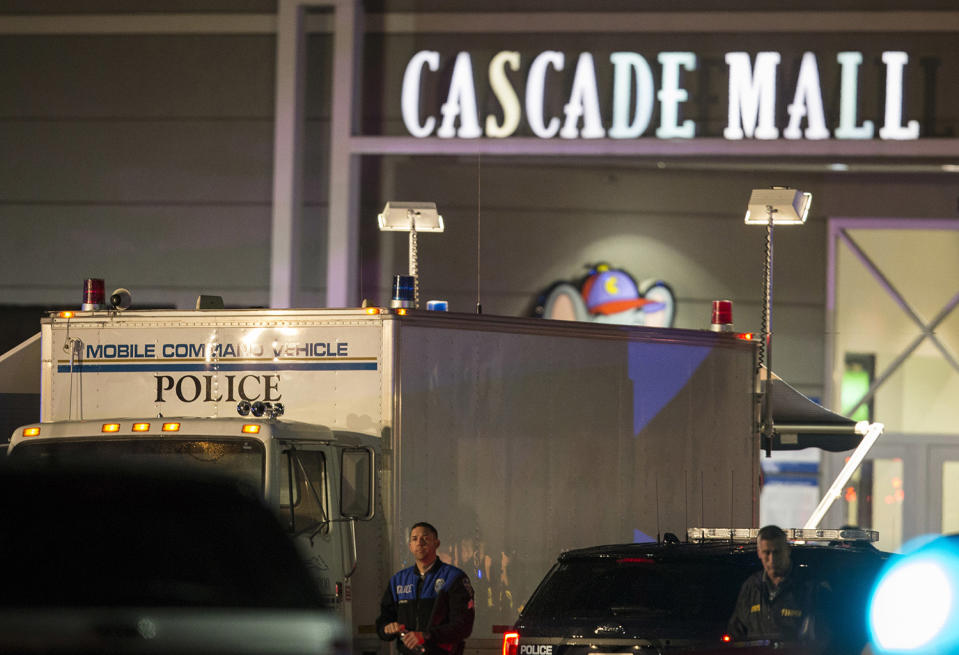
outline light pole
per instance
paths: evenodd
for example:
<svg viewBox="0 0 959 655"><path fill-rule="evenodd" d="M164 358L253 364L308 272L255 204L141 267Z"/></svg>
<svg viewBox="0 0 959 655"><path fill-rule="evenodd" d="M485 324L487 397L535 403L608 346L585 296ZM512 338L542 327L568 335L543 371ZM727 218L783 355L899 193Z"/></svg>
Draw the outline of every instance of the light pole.
<svg viewBox="0 0 959 655"><path fill-rule="evenodd" d="M403 202L391 201L386 203L383 212L378 215L378 223L380 231L409 231L409 262L408 271L413 283L413 308L418 308L419 294L417 241L417 232L443 232L445 228L442 217L438 213L435 203L429 202Z"/></svg>
<svg viewBox="0 0 959 655"><path fill-rule="evenodd" d="M785 187L776 186L764 189L755 189L751 193L745 217L746 225L766 225L765 262L763 281L762 335L758 364L761 372L765 365L766 377L763 386L763 413L761 429L763 447L768 458L771 454L774 432L772 412L772 326L773 244L773 225L797 225L805 223L811 203L811 193Z"/></svg>

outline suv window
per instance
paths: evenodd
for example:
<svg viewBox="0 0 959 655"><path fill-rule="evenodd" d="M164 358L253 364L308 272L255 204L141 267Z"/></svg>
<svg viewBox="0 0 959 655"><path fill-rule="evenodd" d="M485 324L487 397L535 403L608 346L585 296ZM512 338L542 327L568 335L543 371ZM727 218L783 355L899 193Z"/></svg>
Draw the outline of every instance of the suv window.
<svg viewBox="0 0 959 655"><path fill-rule="evenodd" d="M623 616L654 619L666 615L675 618L726 621L741 584L750 573L758 568L759 562L677 561L661 561L644 558L623 557L619 558L571 560L557 564L545 583L531 600L524 612L525 616L551 616L608 617Z"/></svg>

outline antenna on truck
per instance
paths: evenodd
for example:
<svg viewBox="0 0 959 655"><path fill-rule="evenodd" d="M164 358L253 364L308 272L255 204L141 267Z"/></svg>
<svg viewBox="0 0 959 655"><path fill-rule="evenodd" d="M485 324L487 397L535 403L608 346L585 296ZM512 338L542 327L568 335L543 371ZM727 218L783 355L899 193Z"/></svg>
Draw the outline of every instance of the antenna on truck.
<svg viewBox="0 0 959 655"><path fill-rule="evenodd" d="M659 484L659 475L657 474L655 482L655 491L656 509L657 519L656 523L657 531L657 542L661 541L660 537L661 533L660 514Z"/></svg>
<svg viewBox="0 0 959 655"><path fill-rule="evenodd" d="M700 507L700 525L704 525L704 501L705 503L704 494L704 474L701 468L700 473L700 494L701 498Z"/></svg>
<svg viewBox="0 0 959 655"><path fill-rule="evenodd" d="M481 152L477 152L477 236L476 240L477 248L476 264L477 270L477 290L476 313L482 315L481 292Z"/></svg>
<svg viewBox="0 0 959 655"><path fill-rule="evenodd" d="M731 527L735 526L734 513L734 497L735 493L734 482L734 470L731 469L730 472L730 515L730 525Z"/></svg>

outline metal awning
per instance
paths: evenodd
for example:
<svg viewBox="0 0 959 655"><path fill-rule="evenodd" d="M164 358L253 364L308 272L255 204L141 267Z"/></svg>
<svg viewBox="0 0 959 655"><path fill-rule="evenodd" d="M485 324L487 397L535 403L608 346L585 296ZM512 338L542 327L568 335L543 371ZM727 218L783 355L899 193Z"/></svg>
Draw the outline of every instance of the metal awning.
<svg viewBox="0 0 959 655"><path fill-rule="evenodd" d="M798 450L811 447L833 452L841 452L854 449L860 444L868 426L824 408L773 374L771 385L772 409L774 432L771 448L775 450Z"/></svg>
<svg viewBox="0 0 959 655"><path fill-rule="evenodd" d="M0 393L33 394L39 394L41 389L40 375L41 367L40 332L7 352L0 354Z"/></svg>
<svg viewBox="0 0 959 655"><path fill-rule="evenodd" d="M882 423L859 422L826 409L789 385L773 373L771 381L764 367L759 373L764 392L768 388L772 402L770 407L773 429L772 442L770 446L772 450L797 450L811 447L832 452L854 451L846 459L845 464L806 523L803 529L816 529L831 506L840 496L841 491L885 429Z"/></svg>

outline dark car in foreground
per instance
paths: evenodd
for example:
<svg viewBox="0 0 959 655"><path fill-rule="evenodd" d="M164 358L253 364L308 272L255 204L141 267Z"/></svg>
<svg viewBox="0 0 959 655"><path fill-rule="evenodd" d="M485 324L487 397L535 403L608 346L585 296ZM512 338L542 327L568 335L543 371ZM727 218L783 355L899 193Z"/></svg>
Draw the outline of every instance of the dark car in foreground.
<svg viewBox="0 0 959 655"><path fill-rule="evenodd" d="M230 653L347 655L346 635L338 620L324 607L305 564L275 517L254 492L236 480L198 475L181 469L133 468L112 464L50 465L9 461L0 466L0 559L5 567L0 578L0 653Z"/></svg>
<svg viewBox="0 0 959 655"><path fill-rule="evenodd" d="M744 539L724 538L724 531L711 531L714 538L704 538L707 531L689 531L699 538L682 542L670 535L662 542L600 546L564 552L525 605L511 633L505 635L503 655L588 655L635 652L702 652L720 650L736 653L774 649L782 653L784 645L767 643L731 644L725 631L743 581L762 566L756 554L755 531L745 531ZM792 542L792 566L801 568L830 585L829 607L818 608L831 636L826 652L858 655L867 641L866 608L875 579L889 556L862 539L870 534L860 530L810 531L804 543Z"/></svg>

